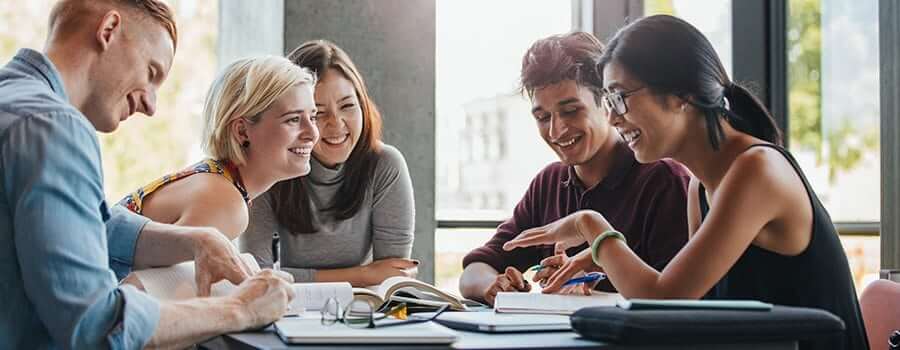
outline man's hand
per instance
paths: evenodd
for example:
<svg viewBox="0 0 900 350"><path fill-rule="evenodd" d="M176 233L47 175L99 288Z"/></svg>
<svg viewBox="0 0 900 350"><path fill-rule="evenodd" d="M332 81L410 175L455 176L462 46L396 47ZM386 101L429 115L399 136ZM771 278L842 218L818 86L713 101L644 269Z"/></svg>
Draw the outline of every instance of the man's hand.
<svg viewBox="0 0 900 350"><path fill-rule="evenodd" d="M494 305L494 301L498 292L505 291L515 291L528 292L531 288L530 284L525 281L523 274L514 267L506 267L505 273L498 274L494 282L487 288L483 294L483 299L490 305Z"/></svg>
<svg viewBox="0 0 900 350"><path fill-rule="evenodd" d="M396 276L402 276L415 278L418 272L417 267L419 262L417 260L402 258L388 258L386 259L378 260L362 267L362 271L364 275L364 280L367 286L378 285L388 278Z"/></svg>
<svg viewBox="0 0 900 350"><path fill-rule="evenodd" d="M237 290L231 295L241 307L241 328L248 329L258 328L273 322L281 318L287 310L295 295L291 284L293 280L292 276L283 272L267 269L249 278L238 286Z"/></svg>
<svg viewBox="0 0 900 350"><path fill-rule="evenodd" d="M255 273L248 264L241 259L235 247L223 234L212 228L197 228L192 234L193 251L195 264L195 277L199 297L210 296L211 285L224 279L236 285L241 284L246 278Z"/></svg>

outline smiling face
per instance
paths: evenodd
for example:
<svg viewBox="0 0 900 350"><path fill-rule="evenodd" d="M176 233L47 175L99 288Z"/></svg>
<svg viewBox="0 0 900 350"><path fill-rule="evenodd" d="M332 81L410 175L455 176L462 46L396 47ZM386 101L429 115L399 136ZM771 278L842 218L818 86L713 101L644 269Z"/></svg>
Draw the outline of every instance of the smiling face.
<svg viewBox="0 0 900 350"><path fill-rule="evenodd" d="M608 114L610 123L623 137L635 154L636 160L645 163L669 157L679 149L685 134L688 119L683 109L684 101L674 96L664 96L662 99L651 93L650 89L644 88L623 99L628 108L624 116L610 110ZM619 63L613 62L606 65L603 70L604 92L622 92L633 91L645 86L643 83L631 77L629 73Z"/></svg>
<svg viewBox="0 0 900 350"><path fill-rule="evenodd" d="M604 113L600 106L596 103L592 92L587 88L580 86L573 80L565 80L560 83L543 87L535 90L532 101L533 107L532 112L537 124L541 136L558 156L561 162L567 165L582 165L592 160L613 135Z"/></svg>
<svg viewBox="0 0 900 350"><path fill-rule="evenodd" d="M315 90L315 99L318 112L318 124L321 135L321 139L315 146L313 153L317 160L328 167L334 167L347 161L359 139L363 128L363 117L358 95L351 81L338 71L334 69L327 69L317 84Z"/></svg>
<svg viewBox="0 0 900 350"><path fill-rule="evenodd" d="M256 123L243 122L247 139L250 146L245 148L247 165L251 166L268 168L279 181L308 174L310 170L309 160L314 146L319 136L318 130L315 119L316 110L311 85L298 85L289 89L264 111Z"/></svg>
<svg viewBox="0 0 900 350"><path fill-rule="evenodd" d="M142 113L150 117L155 113L156 107L157 90L164 81L171 66L174 55L174 44L168 32L161 26L149 19L141 20L130 19L134 16L123 16L122 20L129 25L126 29L120 26L119 34L113 37L106 51L101 54L98 61L90 69L90 74L94 83L82 106L82 111L98 131L105 132L114 131L120 122L125 120L134 113Z"/></svg>

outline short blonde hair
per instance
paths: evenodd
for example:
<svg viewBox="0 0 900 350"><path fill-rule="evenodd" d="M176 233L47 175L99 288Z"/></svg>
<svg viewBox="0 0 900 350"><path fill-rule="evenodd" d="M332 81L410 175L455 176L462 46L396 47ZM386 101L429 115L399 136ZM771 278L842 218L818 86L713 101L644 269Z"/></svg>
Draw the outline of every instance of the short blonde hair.
<svg viewBox="0 0 900 350"><path fill-rule="evenodd" d="M261 119L261 113L267 109L290 88L300 85L308 85L312 90L316 83L316 76L308 70L296 65L286 58L274 56L264 56L240 59L228 65L215 80L209 90L203 110L204 123L202 140L202 149L214 159L231 161L236 165L245 165L245 156L242 147L232 133L231 123L243 117L253 124Z"/></svg>

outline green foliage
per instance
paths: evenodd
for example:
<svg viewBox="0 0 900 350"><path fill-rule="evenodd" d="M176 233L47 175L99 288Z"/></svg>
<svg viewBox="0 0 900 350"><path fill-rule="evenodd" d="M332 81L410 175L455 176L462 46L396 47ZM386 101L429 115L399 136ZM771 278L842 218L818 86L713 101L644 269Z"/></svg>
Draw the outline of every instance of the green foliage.
<svg viewBox="0 0 900 350"><path fill-rule="evenodd" d="M644 11L645 15L653 15L660 14L675 15L674 7L672 1L673 0L645 0L644 5Z"/></svg>
<svg viewBox="0 0 900 350"><path fill-rule="evenodd" d="M791 147L815 150L818 155L822 145L821 86L821 12L819 0L790 0L789 5L789 13L787 42L789 66L788 73L790 143Z"/></svg>
<svg viewBox="0 0 900 350"><path fill-rule="evenodd" d="M834 184L839 173L851 170L858 166L862 160L864 154L879 149L879 137L877 129L857 126L848 122L848 118L840 118L843 122L837 126L824 127L822 113L821 65L822 61L821 0L790 0L787 40L789 69L788 68L790 146L794 149L808 150L815 152L817 164L826 164L829 172L829 181Z"/></svg>

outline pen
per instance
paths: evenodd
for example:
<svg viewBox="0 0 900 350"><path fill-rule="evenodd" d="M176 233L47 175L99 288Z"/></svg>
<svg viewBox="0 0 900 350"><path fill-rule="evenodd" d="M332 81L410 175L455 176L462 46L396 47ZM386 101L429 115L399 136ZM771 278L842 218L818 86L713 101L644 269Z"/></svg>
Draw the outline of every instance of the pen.
<svg viewBox="0 0 900 350"><path fill-rule="evenodd" d="M537 271L537 272L541 271L544 267L543 265L535 265L526 270L527 271Z"/></svg>
<svg viewBox="0 0 900 350"><path fill-rule="evenodd" d="M576 284L583 283L588 283L602 280L606 278L605 274L598 272L592 272L580 277L573 278L567 281L562 285L563 287Z"/></svg>
<svg viewBox="0 0 900 350"><path fill-rule="evenodd" d="M273 232L272 245L273 267L273 270L280 270L280 241L279 243L280 238L278 232Z"/></svg>

